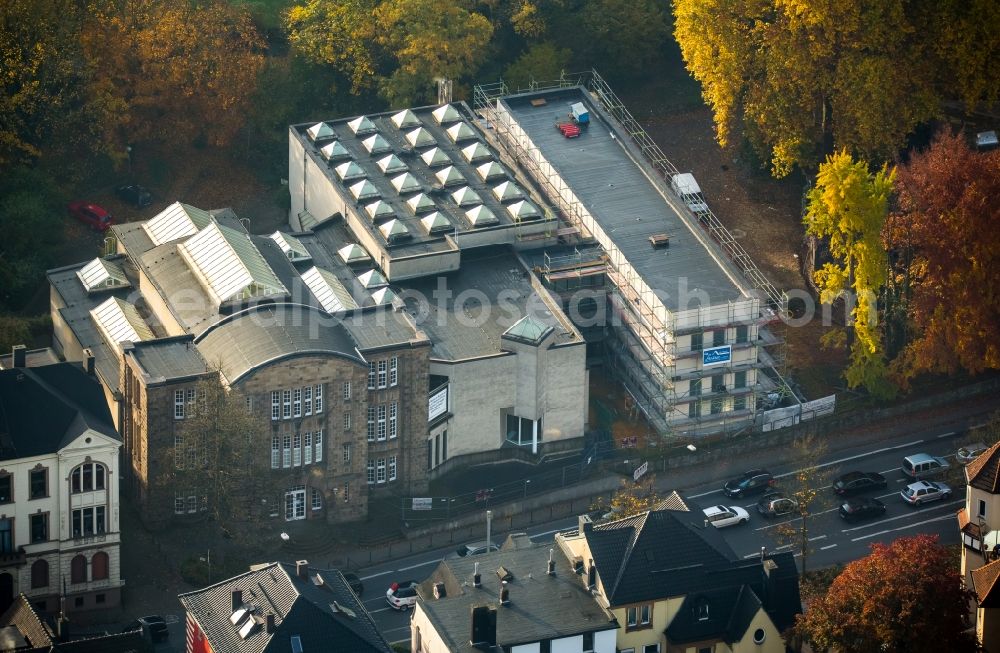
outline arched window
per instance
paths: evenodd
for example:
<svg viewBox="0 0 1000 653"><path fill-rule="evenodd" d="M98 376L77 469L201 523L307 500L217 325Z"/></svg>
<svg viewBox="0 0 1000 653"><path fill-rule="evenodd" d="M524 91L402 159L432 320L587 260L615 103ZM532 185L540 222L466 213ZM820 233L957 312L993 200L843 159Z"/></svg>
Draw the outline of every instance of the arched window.
<svg viewBox="0 0 1000 653"><path fill-rule="evenodd" d="M92 557L91 564L91 579L95 581L100 580L105 580L108 578L109 562L109 557L107 553L103 552L98 552Z"/></svg>
<svg viewBox="0 0 1000 653"><path fill-rule="evenodd" d="M91 462L87 462L78 466L71 471L71 489L72 493L88 492L96 490L103 490L106 486L106 479L107 475L105 466L99 463Z"/></svg>
<svg viewBox="0 0 1000 653"><path fill-rule="evenodd" d="M38 559L32 564L31 571L31 588L38 588L47 587L49 584L49 567L48 562L44 559Z"/></svg>
<svg viewBox="0 0 1000 653"><path fill-rule="evenodd" d="M86 571L87 563L85 556L78 554L71 560L71 583L76 584L85 583L87 580L87 575Z"/></svg>

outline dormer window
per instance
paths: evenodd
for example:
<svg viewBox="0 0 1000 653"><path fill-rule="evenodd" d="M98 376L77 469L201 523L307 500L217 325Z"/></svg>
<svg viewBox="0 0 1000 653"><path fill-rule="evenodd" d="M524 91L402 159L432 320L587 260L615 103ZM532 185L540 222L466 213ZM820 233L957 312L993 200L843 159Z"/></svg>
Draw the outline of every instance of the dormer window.
<svg viewBox="0 0 1000 653"><path fill-rule="evenodd" d="M697 619L700 621L705 621L709 619L709 605L707 601L703 600L698 603L697 608Z"/></svg>

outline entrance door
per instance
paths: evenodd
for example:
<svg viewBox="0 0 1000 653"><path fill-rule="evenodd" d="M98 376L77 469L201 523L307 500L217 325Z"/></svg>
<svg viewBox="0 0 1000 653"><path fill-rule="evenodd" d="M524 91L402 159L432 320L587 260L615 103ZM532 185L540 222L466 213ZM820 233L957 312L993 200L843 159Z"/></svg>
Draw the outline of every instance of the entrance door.
<svg viewBox="0 0 1000 653"><path fill-rule="evenodd" d="M285 496L286 521L300 520L305 518L306 493L304 486L299 486L288 491Z"/></svg>

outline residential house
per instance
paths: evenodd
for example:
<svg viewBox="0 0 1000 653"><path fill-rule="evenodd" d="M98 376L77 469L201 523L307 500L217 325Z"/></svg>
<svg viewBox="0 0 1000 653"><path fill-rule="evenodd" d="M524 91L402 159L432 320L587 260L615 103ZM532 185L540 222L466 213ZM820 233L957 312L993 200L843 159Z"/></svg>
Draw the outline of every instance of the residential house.
<svg viewBox="0 0 1000 653"><path fill-rule="evenodd" d="M964 582L975 592L977 601L976 624L977 637L987 651L1000 651L1000 587L996 582L1000 574L1000 550L997 546L1000 540L1000 443L996 443L964 468L967 488L965 506L958 511L958 524L962 538L961 571Z"/></svg>
<svg viewBox="0 0 1000 653"><path fill-rule="evenodd" d="M82 636L74 636L68 623L59 619L54 623L40 613L24 594L20 594L0 618L0 650L21 653L145 653L153 648L151 643L144 641L142 631L138 630L122 633Z"/></svg>
<svg viewBox="0 0 1000 653"><path fill-rule="evenodd" d="M392 649L378 631L369 613L338 570L311 569L306 561L298 561L294 565L279 562L255 565L247 572L200 590L182 594L178 597L186 612L186 653L298 653L316 651L327 653L391 653Z"/></svg>

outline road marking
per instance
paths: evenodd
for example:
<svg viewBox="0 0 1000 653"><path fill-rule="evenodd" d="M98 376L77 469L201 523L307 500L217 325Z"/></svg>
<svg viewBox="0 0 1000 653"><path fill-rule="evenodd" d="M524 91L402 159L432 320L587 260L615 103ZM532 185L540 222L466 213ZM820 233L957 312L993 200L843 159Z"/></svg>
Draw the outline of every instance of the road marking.
<svg viewBox="0 0 1000 653"><path fill-rule="evenodd" d="M841 532L846 533L867 528L875 527L889 522L908 518L913 516L917 513L910 513L889 518L859 526L845 529L841 529ZM964 504L964 499L947 503L943 503L930 509ZM954 517L954 514L949 514L948 517Z"/></svg>
<svg viewBox="0 0 1000 653"><path fill-rule="evenodd" d="M824 539L828 536L824 534L825 535L821 535L810 538L808 538L808 541L812 542L813 541Z"/></svg>
<svg viewBox="0 0 1000 653"><path fill-rule="evenodd" d="M372 614L378 613L390 610L395 610L395 608L389 607L386 607L374 610L369 610L369 613Z"/></svg>
<svg viewBox="0 0 1000 653"><path fill-rule="evenodd" d="M722 491L721 489L716 489L710 491L704 492L699 494L691 495L687 498L695 499L713 494L718 493Z"/></svg>
<svg viewBox="0 0 1000 653"><path fill-rule="evenodd" d="M406 571L433 564L440 562L442 558L436 558L430 560L419 563L405 567L398 568L398 571Z"/></svg>
<svg viewBox="0 0 1000 653"><path fill-rule="evenodd" d="M858 541L897 531L905 530L919 526L939 521L954 519L954 515L948 514L903 526L898 528L885 530L851 539L852 543Z"/></svg>
<svg viewBox="0 0 1000 653"><path fill-rule="evenodd" d="M818 550L822 551L837 547L839 545L837 544L831 544L822 547Z"/></svg>
<svg viewBox="0 0 1000 653"><path fill-rule="evenodd" d="M955 435L954 431L950 432L949 432L936 436L938 438L942 438L949 437Z"/></svg>
<svg viewBox="0 0 1000 653"><path fill-rule="evenodd" d="M781 546L780 546L775 549L776 551L780 551L784 549L790 548L794 545L790 544L786 544Z"/></svg>
<svg viewBox="0 0 1000 653"><path fill-rule="evenodd" d="M529 539L533 539L537 537L540 537L557 533L562 532L568 530L572 530L567 528L559 528L561 529L556 529L532 535L529 535Z"/></svg>
<svg viewBox="0 0 1000 653"><path fill-rule="evenodd" d="M388 571L381 572L361 577L360 576L360 580L367 580L381 576L393 573L393 569Z"/></svg>
<svg viewBox="0 0 1000 653"><path fill-rule="evenodd" d="M820 469L853 460L893 450L912 446L924 442L924 439L914 441L889 447L887 447L831 461L803 469ZM799 469L787 473L776 475L775 478L782 478L794 475L804 470Z"/></svg>

